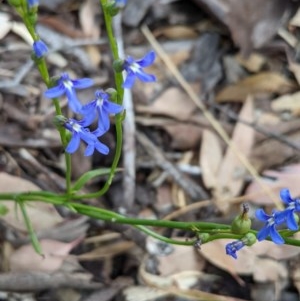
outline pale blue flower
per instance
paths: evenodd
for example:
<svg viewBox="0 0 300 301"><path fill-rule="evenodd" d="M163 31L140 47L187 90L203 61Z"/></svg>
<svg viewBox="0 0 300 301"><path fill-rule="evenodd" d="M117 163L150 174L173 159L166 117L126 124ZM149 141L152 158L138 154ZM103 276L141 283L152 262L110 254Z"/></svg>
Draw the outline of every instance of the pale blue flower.
<svg viewBox="0 0 300 301"><path fill-rule="evenodd" d="M74 119L69 119L64 123L64 127L72 133L72 137L68 144L66 148L66 152L71 154L75 152L78 148L82 139L87 145L84 155L87 156L91 156L96 149L100 153L105 155L109 153L109 148L98 140L98 137L102 136L104 133L97 129L97 130L92 132L87 128L83 127L81 123Z"/></svg>
<svg viewBox="0 0 300 301"><path fill-rule="evenodd" d="M84 117L83 122L84 126L89 126L94 120L98 113L98 129L104 132L108 130L110 126L110 122L109 115L114 114L120 113L123 109L121 105L111 102L109 95L102 90L98 90L100 91L96 91L95 96L96 98L82 108L82 114Z"/></svg>
<svg viewBox="0 0 300 301"><path fill-rule="evenodd" d="M130 56L124 61L123 65L123 69L126 70L127 74L126 78L123 85L124 88L128 88L130 89L133 85L135 81L136 77L137 78L144 82L152 82L156 81L156 77L154 75L145 73L143 69L144 68L150 66L154 61L156 56L154 51L150 51L150 52L146 54L143 58L139 60L135 60Z"/></svg>
<svg viewBox="0 0 300 301"><path fill-rule="evenodd" d="M68 74L67 73L63 73L57 82L57 85L45 91L44 95L49 98L55 98L63 95L64 93L67 97L69 106L73 112L77 113L81 113L82 105L77 98L76 91L74 90L79 89L83 89L89 87L93 85L93 80L89 78L85 78L73 80L70 79Z"/></svg>

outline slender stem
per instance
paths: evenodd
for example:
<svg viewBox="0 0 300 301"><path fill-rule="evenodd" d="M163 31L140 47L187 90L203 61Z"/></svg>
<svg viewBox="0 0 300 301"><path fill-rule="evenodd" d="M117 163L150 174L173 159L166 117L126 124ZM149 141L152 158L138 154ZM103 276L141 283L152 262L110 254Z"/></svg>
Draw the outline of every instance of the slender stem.
<svg viewBox="0 0 300 301"><path fill-rule="evenodd" d="M104 185L102 189L95 193L86 194L82 196L75 196L74 199L89 198L98 197L106 193L109 188L111 184L122 153L122 143L123 139L122 128L122 115L117 113L116 118L116 148L114 158L112 164L110 173L108 179ZM103 12L105 22L106 30L110 46L114 62L119 59L118 46L114 36L112 25L112 18L108 10L107 0L100 0L100 2ZM118 96L117 101L118 104L122 104L123 100L124 91L122 86L123 82L123 78L122 73L115 72L114 75L115 83Z"/></svg>

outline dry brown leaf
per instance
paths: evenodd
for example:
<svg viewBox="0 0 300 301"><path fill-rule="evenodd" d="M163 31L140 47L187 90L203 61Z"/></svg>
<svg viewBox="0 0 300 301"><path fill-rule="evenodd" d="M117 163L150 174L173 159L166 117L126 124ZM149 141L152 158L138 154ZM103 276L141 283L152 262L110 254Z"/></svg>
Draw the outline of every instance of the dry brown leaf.
<svg viewBox="0 0 300 301"><path fill-rule="evenodd" d="M191 124L185 123L177 123L179 122L169 125L164 125L162 126L168 133L171 136L172 140L171 144L171 148L179 150L188 150L198 146L202 134L202 130L200 126L196 126Z"/></svg>
<svg viewBox="0 0 300 301"><path fill-rule="evenodd" d="M160 276L168 276L185 271L200 271L204 269L205 264L204 260L200 258L192 247L181 246L179 245L174 245L173 248L174 248L172 253L162 257L158 257ZM183 257L186 260L182 260Z"/></svg>
<svg viewBox="0 0 300 301"><path fill-rule="evenodd" d="M26 206L27 212L33 226L36 231L49 228L63 221L63 219L57 212L53 205L40 202L28 202L28 206ZM13 192L15 193L27 191L36 191L40 190L37 186L30 182L21 178L13 176L2 172L0 175L0 190L2 193L9 192ZM9 211L6 215L1 217L1 220L3 220L12 226L18 229L24 231L28 231L25 225L21 214L16 217L15 207L15 203L12 201L1 201L1 203L8 207Z"/></svg>
<svg viewBox="0 0 300 301"><path fill-rule="evenodd" d="M293 115L298 116L300 115L300 92L297 92L293 94L287 94L277 98L273 100L271 104L271 108L275 111L290 111Z"/></svg>
<svg viewBox="0 0 300 301"><path fill-rule="evenodd" d="M293 72L298 84L299 86L300 84L300 64L299 64L295 62L289 62L289 67L292 72Z"/></svg>
<svg viewBox="0 0 300 301"><path fill-rule="evenodd" d="M278 245L270 241L263 240L265 241L258 242L251 246L252 251L258 256L264 257L268 257L277 260L283 260L290 259L300 254L300 248L296 246L286 245ZM300 237L300 233L298 233L292 238L299 239Z"/></svg>
<svg viewBox="0 0 300 301"><path fill-rule="evenodd" d="M228 148L219 169L216 189L214 192L215 204L223 213L227 212L230 207L229 199L231 199L239 194L244 184L246 171L244 166L231 148ZM249 157L254 143L255 133L254 129L241 123L237 123L232 136L232 143L234 143L236 147L245 157ZM250 95L247 99L239 115L241 120L245 120L249 122L253 122L254 108L253 99Z"/></svg>
<svg viewBox="0 0 300 301"><path fill-rule="evenodd" d="M264 258L257 258L255 264L253 268L253 278L258 282L276 282L280 280L281 279L286 279L288 275L287 269L285 265L279 262L272 259Z"/></svg>
<svg viewBox="0 0 300 301"><path fill-rule="evenodd" d="M217 185L217 177L219 168L223 157L222 153L222 149L219 141L218 136L211 131L205 129L203 132L200 151L200 164L202 171L202 178L206 188L211 189L211 188L215 189Z"/></svg>
<svg viewBox="0 0 300 301"><path fill-rule="evenodd" d="M64 260L69 253L82 239L80 238L69 243L65 243L53 240L45 239L40 241L41 249L42 247L43 256L37 254L32 245L25 245L13 252L9 260L10 266L10 271L35 271L54 272L60 268Z"/></svg>
<svg viewBox="0 0 300 301"><path fill-rule="evenodd" d="M12 26L11 28L12 32L13 32L17 35L21 37L27 44L32 45L33 43L33 39L29 32L28 31L26 27L23 23L17 22L12 22Z"/></svg>
<svg viewBox="0 0 300 301"><path fill-rule="evenodd" d="M272 170L268 170L263 172L264 178L262 178L263 183L272 190L275 195L279 195L281 189L285 188L289 188L293 196L300 195L299 175L300 173L300 164L296 164L287 166L278 171ZM268 196L263 193L260 187L256 182L252 182L247 188L245 194L249 195L249 199L253 203L260 205L269 205L274 203Z"/></svg>
<svg viewBox="0 0 300 301"><path fill-rule="evenodd" d="M274 72L263 72L258 74L250 76L240 81L233 85L228 86L223 89L217 94L216 99L218 102L233 101L244 101L248 95L254 95L260 93L267 93L271 94L273 93L284 94L291 91L295 89L295 84L290 80L286 78L282 75L278 73Z"/></svg>
<svg viewBox="0 0 300 301"><path fill-rule="evenodd" d="M0 30L0 40L4 38L8 33L11 29L12 25L9 14L8 14L4 12L0 12L0 25L1 23Z"/></svg>
<svg viewBox="0 0 300 301"><path fill-rule="evenodd" d="M175 25L171 26L163 28L159 28L153 32L154 36L156 37L163 36L170 39L188 39L195 38L199 35L198 34L193 28L189 26L179 25Z"/></svg>
<svg viewBox="0 0 300 301"><path fill-rule="evenodd" d="M168 89L157 98L154 103L148 106L136 105L136 109L138 113L143 113L156 114L168 116L181 121L185 121L190 119L193 113L197 107L193 102L189 100L188 96L178 88L173 87Z"/></svg>
<svg viewBox="0 0 300 301"><path fill-rule="evenodd" d="M92 38L97 39L100 37L100 27L98 23L97 25L96 19L97 21L96 14L98 14L98 3L92 0L86 0L88 1L84 1L80 8L79 13L79 18L82 29L83 33L84 31L85 36ZM86 47L86 50L93 65L98 65L101 61L101 55L98 47L91 45L90 45Z"/></svg>
<svg viewBox="0 0 300 301"><path fill-rule="evenodd" d="M276 33L278 28L282 23L282 16L290 11L293 11L293 5L292 1L280 0L213 0L193 0L212 12L218 19L229 27L232 37L235 42L241 49L243 56L248 56L253 48L259 48L267 44Z"/></svg>
<svg viewBox="0 0 300 301"><path fill-rule="evenodd" d="M289 25L293 26L300 27L300 9L298 9L297 12L290 21L289 24Z"/></svg>
<svg viewBox="0 0 300 301"><path fill-rule="evenodd" d="M299 295L300 293L300 266L298 265L297 265L293 267L292 272L292 278L294 286L297 288Z"/></svg>
<svg viewBox="0 0 300 301"><path fill-rule="evenodd" d="M266 62L266 61L265 57L257 53L253 53L247 58L243 58L239 53L236 57L237 61L250 72L256 72L260 71L263 66Z"/></svg>
<svg viewBox="0 0 300 301"><path fill-rule="evenodd" d="M82 30L87 37L98 38L99 38L100 34L100 29L99 25L95 23L96 18L96 14L98 14L98 10L99 4L92 0L87 0L82 3L82 4L79 11L79 19L82 29Z"/></svg>

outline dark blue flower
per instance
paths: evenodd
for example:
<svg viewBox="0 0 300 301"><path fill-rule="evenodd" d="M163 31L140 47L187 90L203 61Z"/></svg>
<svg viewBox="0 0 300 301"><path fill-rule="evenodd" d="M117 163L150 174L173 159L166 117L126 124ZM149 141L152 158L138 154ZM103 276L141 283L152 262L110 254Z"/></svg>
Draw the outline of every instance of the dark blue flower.
<svg viewBox="0 0 300 301"><path fill-rule="evenodd" d="M77 98L75 89L83 89L89 87L93 85L93 80L89 78L85 78L74 80L70 79L68 74L67 73L63 73L57 83L57 85L45 91L44 95L49 98L55 98L63 95L65 93L68 99L68 103L72 111L76 113L80 113L82 108L81 104Z"/></svg>
<svg viewBox="0 0 300 301"><path fill-rule="evenodd" d="M245 244L242 240L238 240L227 244L225 248L226 250L226 254L231 256L235 259L237 259L237 254L235 253L245 246Z"/></svg>
<svg viewBox="0 0 300 301"><path fill-rule="evenodd" d="M270 236L273 242L277 244L283 244L284 240L277 231L276 226L281 224L285 222L286 216L285 218L285 213L280 211L275 211L270 215L266 214L263 209L258 209L255 214L257 219L261 221L266 222L265 226L257 233L257 239L260 241L265 239L269 236Z"/></svg>
<svg viewBox="0 0 300 301"><path fill-rule="evenodd" d="M299 212L300 210L300 199L293 199L290 194L289 190L285 188L280 191L280 196L282 200L287 206L283 212L284 216L285 215L287 227L291 230L295 231L299 229L298 223L295 217L295 212Z"/></svg>
<svg viewBox="0 0 300 301"><path fill-rule="evenodd" d="M156 77L154 75L148 74L144 72L143 68L148 66L152 64L154 62L155 58L155 52L153 51L148 52L143 58L139 60L135 60L131 57L130 56L124 61L123 66L124 70L126 70L127 74L127 76L124 82L123 87L125 88L129 88L130 89L133 85L135 81L136 77L137 78L144 82L152 82L156 81Z"/></svg>
<svg viewBox="0 0 300 301"><path fill-rule="evenodd" d="M38 41L34 41L33 46L33 50L37 58L41 58L42 57L48 52L48 48L46 44L41 40L36 40Z"/></svg>
<svg viewBox="0 0 300 301"><path fill-rule="evenodd" d="M114 103L110 101L110 96L102 90L98 90L100 91L96 91L95 96L96 98L82 108L82 114L84 115L83 124L85 126L89 126L93 121L96 117L96 114L98 114L98 129L104 132L108 130L110 126L109 114L115 114L119 113L124 109L121 105Z"/></svg>
<svg viewBox="0 0 300 301"><path fill-rule="evenodd" d="M73 119L69 119L64 123L64 127L72 133L72 137L69 143L66 148L66 152L71 154L75 152L78 148L80 144L80 140L83 140L87 145L84 155L89 156L93 154L96 149L100 153L105 155L109 153L109 148L97 139L104 133L98 130L92 132L87 128L83 127L79 121Z"/></svg>
<svg viewBox="0 0 300 301"><path fill-rule="evenodd" d="M31 7L39 5L39 0L27 0L28 6Z"/></svg>

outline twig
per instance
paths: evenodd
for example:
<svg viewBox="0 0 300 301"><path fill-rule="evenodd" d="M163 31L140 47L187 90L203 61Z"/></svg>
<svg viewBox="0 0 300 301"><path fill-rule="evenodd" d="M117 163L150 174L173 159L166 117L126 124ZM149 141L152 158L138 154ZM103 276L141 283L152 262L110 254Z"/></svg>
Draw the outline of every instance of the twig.
<svg viewBox="0 0 300 301"><path fill-rule="evenodd" d="M123 157L124 175L123 179L124 201L122 204L127 208L131 208L134 202L135 198L135 176L136 164L135 160L136 156L135 141L135 118L132 99L132 95L131 90L125 88L123 101L123 105L126 110L126 117L123 122ZM119 56L123 59L125 55L124 50L124 45L122 37L122 28L121 23L122 17L121 12L113 18L113 25L116 39L118 46Z"/></svg>
<svg viewBox="0 0 300 301"><path fill-rule="evenodd" d="M90 281L81 277L76 277L76 275L72 275L59 272L52 274L41 272L31 272L28 271L24 272L14 272L2 274L0 276L0 291L25 292L31 292L40 291L48 289L68 288L83 289L99 289L103 287L103 284Z"/></svg>
<svg viewBox="0 0 300 301"><path fill-rule="evenodd" d="M228 135L219 122L215 118L205 107L201 100L179 71L178 69L169 57L156 40L155 38L146 25L142 26L142 31L145 36L149 42L156 51L166 65L169 69L172 74L190 98L201 111L216 131L224 141L232 150L237 157L247 170L253 177L257 182L264 192L269 196L278 209L282 208L282 204L280 203L278 199L272 191L264 184L260 178L258 173L249 161L239 150L237 146L233 143ZM222 209L225 211L229 209L228 207Z"/></svg>
<svg viewBox="0 0 300 301"><path fill-rule="evenodd" d="M258 132L270 138L272 138L298 151L300 151L300 145L295 143L292 141L288 140L285 136L265 130L264 128L252 122L249 122L242 119L240 119L238 115L231 111L226 110L221 106L217 104L213 104L212 106L220 111L232 119L239 122L251 127L257 131Z"/></svg>
<svg viewBox="0 0 300 301"><path fill-rule="evenodd" d="M149 138L145 135L137 131L137 137L138 141L142 144L146 151L156 162L158 166L169 174L174 180L193 200L206 199L208 198L208 196L204 189L188 178L183 175L170 161L168 161L158 147L155 146Z"/></svg>

